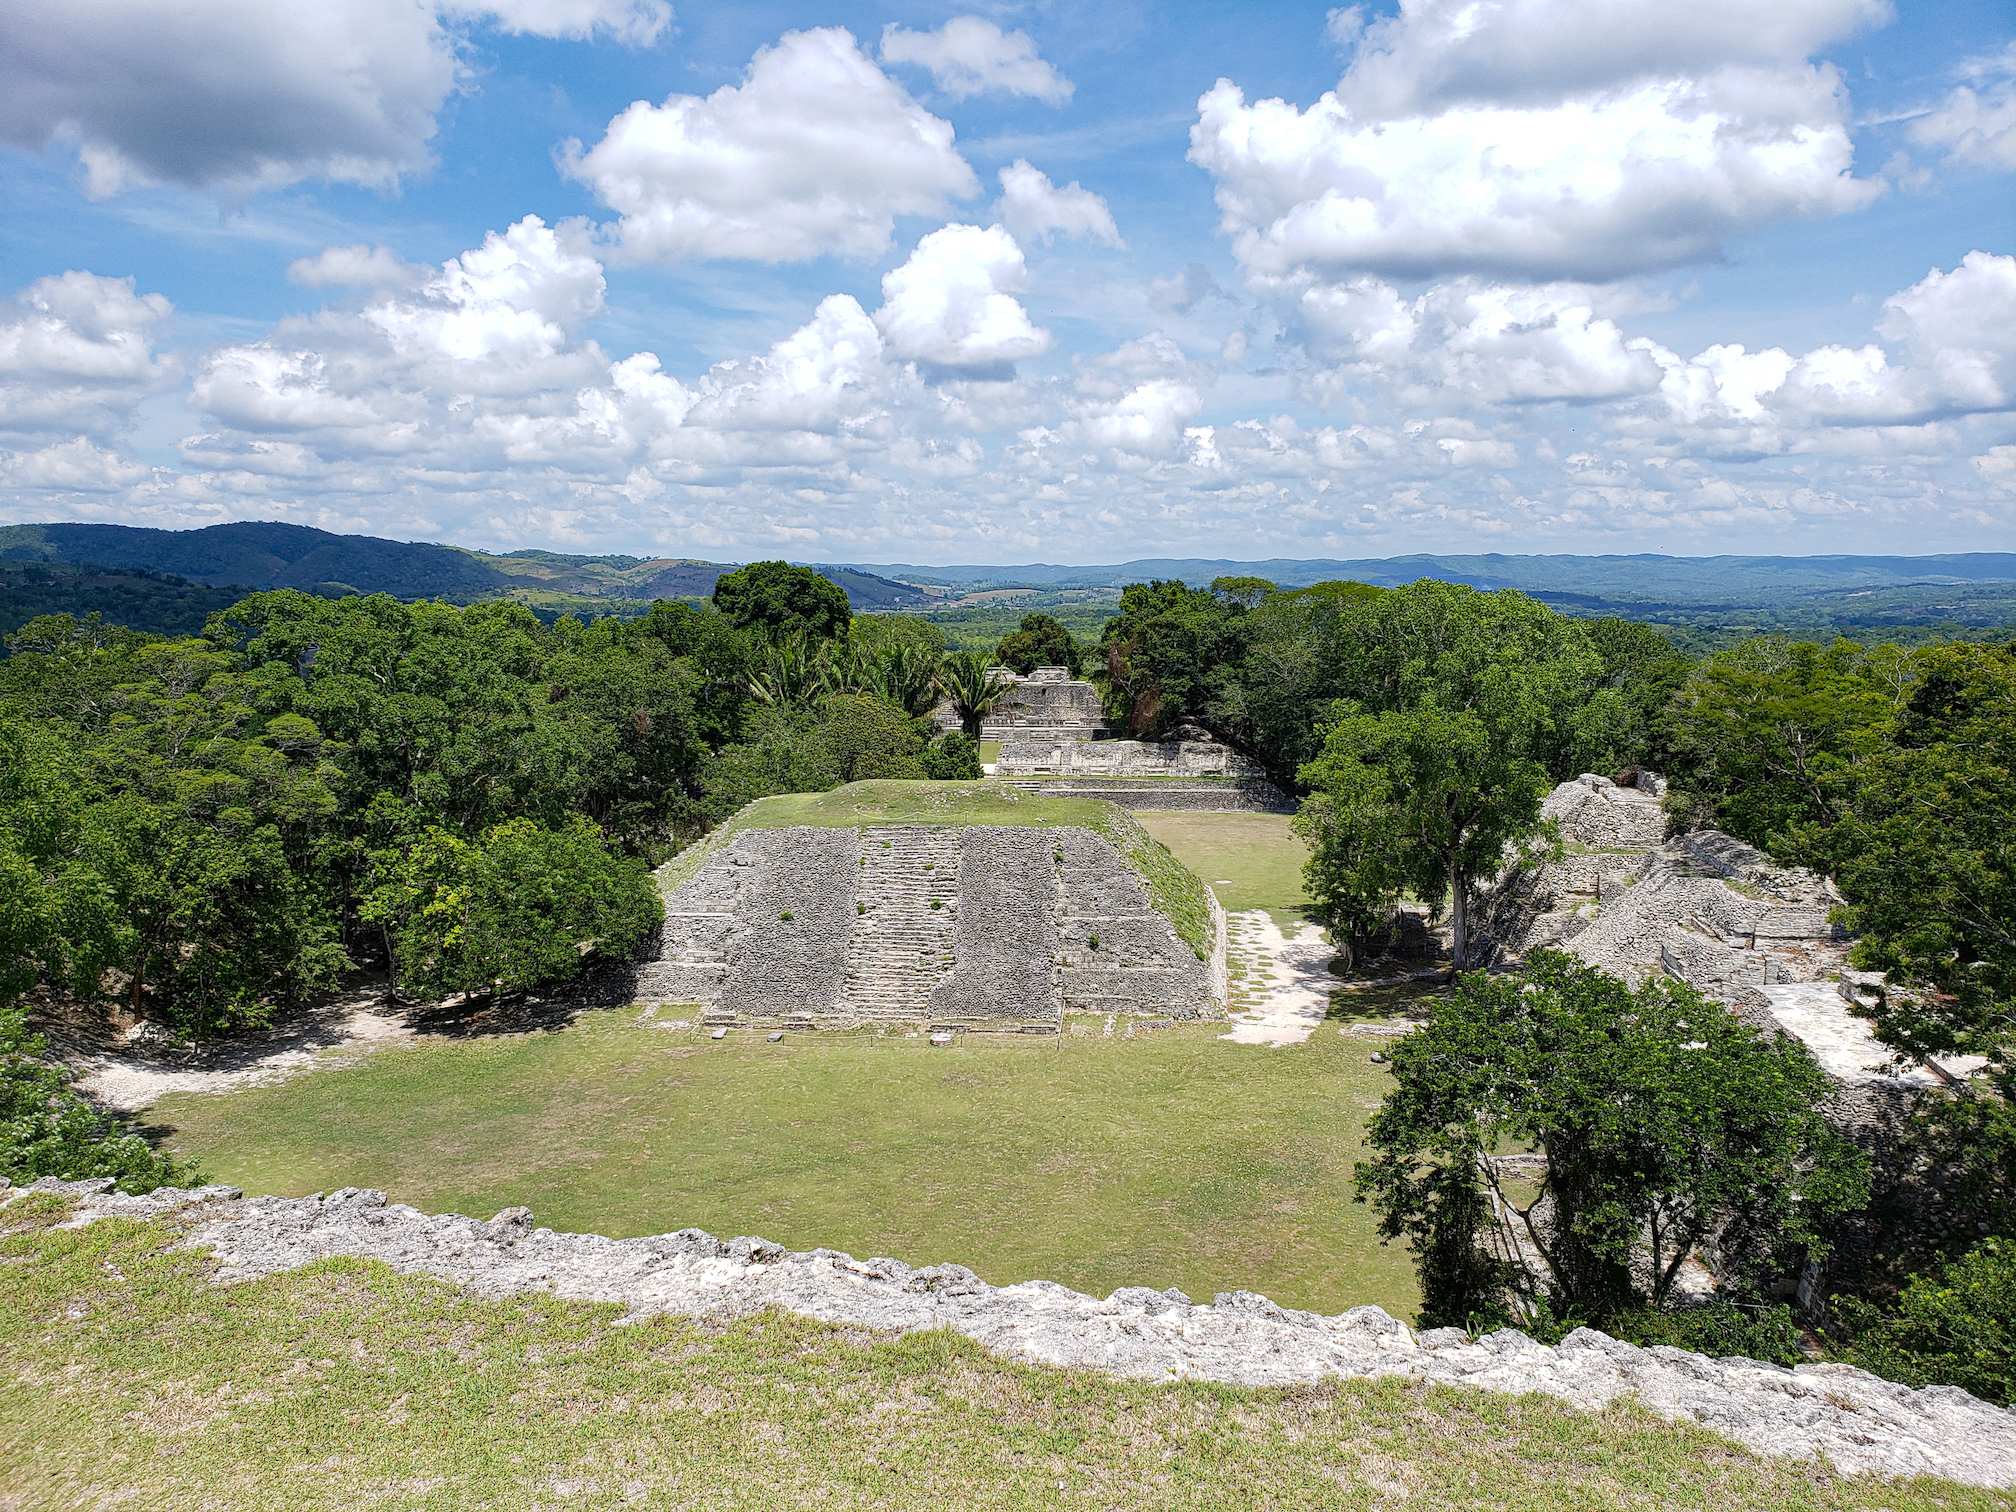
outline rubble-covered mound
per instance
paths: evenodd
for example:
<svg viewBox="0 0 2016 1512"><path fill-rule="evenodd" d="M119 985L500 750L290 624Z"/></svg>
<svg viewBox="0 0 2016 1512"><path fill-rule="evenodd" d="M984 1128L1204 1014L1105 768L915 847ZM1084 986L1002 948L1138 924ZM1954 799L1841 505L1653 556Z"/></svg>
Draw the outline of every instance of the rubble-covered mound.
<svg viewBox="0 0 2016 1512"><path fill-rule="evenodd" d="M1645 786L1622 787L1607 777L1587 774L1556 788L1543 805L1544 816L1559 823L1566 853L1560 861L1512 869L1499 879L1481 908L1482 933L1496 947L1496 963L1514 963L1536 948L1562 948L1633 984L1659 972L1686 980L1709 996L1738 1009L1760 1007L1762 986L1838 977L1847 962L1848 937L1827 915L1843 900L1830 881L1809 872L1779 867L1763 853L1728 835L1708 830L1667 839L1656 777Z"/></svg>
<svg viewBox="0 0 2016 1512"><path fill-rule="evenodd" d="M1848 966L1850 940L1828 915L1843 899L1829 878L1778 865L1752 846L1718 831L1702 831L1664 838L1663 780L1639 773L1631 786L1588 773L1556 788L1543 805L1544 816L1559 822L1565 853L1560 861L1506 869L1480 904L1480 934L1489 944L1493 966L1513 966L1533 949L1559 948L1634 984L1659 974L1689 983L1765 1032L1783 1032L1801 1043L1840 1090L1833 1116L1847 1130L1881 1130L1917 1094L1967 1075L1982 1064L1974 1057L1904 1067L1875 1037L1861 997L1878 980Z"/></svg>
<svg viewBox="0 0 2016 1512"><path fill-rule="evenodd" d="M1043 1280L996 1288L955 1263L916 1268L888 1257L860 1260L833 1250L794 1252L757 1237L723 1241L696 1229L622 1241L537 1228L528 1209L509 1209L487 1222L456 1215L426 1215L369 1190L346 1189L323 1197L241 1199L234 1188L164 1189L142 1198L104 1192L105 1182L35 1184L79 1200L78 1224L106 1216L157 1217L183 1211L193 1245L216 1255L220 1283L247 1281L335 1256L362 1256L495 1298L531 1292L622 1305L634 1315L740 1316L774 1306L821 1320L903 1332L950 1327L1010 1359L1155 1381L1198 1379L1252 1386L1391 1376L1508 1393L1540 1392L1590 1410L1628 1398L1672 1420L1695 1422L1760 1453L1802 1458L1824 1454L1846 1474L1932 1475L1978 1486L2016 1486L2016 1415L1946 1386L1914 1390L1837 1363L1783 1367L1737 1358L1715 1360L1669 1347L1639 1348L1582 1328L1551 1348L1509 1328L1473 1341L1458 1328L1417 1333L1374 1306L1329 1316L1282 1308L1250 1292L1223 1293L1205 1306L1174 1292L1125 1287L1100 1300Z"/></svg>

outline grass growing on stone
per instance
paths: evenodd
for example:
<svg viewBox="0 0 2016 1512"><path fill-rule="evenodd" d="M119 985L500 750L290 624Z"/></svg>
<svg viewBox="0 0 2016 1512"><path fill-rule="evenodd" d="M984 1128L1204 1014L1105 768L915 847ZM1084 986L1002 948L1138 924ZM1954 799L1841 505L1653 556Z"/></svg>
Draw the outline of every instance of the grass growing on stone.
<svg viewBox="0 0 2016 1512"><path fill-rule="evenodd" d="M1369 1209L1350 1200L1363 1120L1389 1084L1365 1046L1326 1031L1309 1044L1277 1050L1221 1042L1210 1024L1107 1037L965 1037L951 1050L895 1035L795 1033L772 1045L759 1033L711 1041L701 1029L664 1029L626 1009L585 1014L563 1031L489 1037L432 1037L267 1087L166 1099L147 1113L176 1153L201 1157L207 1178L284 1196L365 1185L422 1209L487 1216L522 1203L552 1228L629 1236L699 1226L725 1237L754 1233L802 1250L822 1246L923 1264L958 1260L997 1285L1044 1277L1102 1297L1121 1285L1175 1286L1198 1298L1245 1287L1289 1306L1336 1312L1366 1302L1411 1317L1417 1299L1408 1254L1377 1242Z"/></svg>
<svg viewBox="0 0 2016 1512"><path fill-rule="evenodd" d="M1312 902L1303 885L1301 872L1309 851L1290 827L1288 816L1262 813L1136 812L1133 817L1181 862L1210 885L1227 911L1266 910L1286 933L1299 922L1314 918Z"/></svg>
<svg viewBox="0 0 2016 1512"><path fill-rule="evenodd" d="M787 795L761 799L743 808L703 843L690 848L660 873L664 887L674 887L704 864L703 845L719 845L739 830L808 826L837 828L888 824L1074 826L1092 830L1109 840L1141 877L1155 905L1201 958L1209 958L1212 942L1209 900L1200 881L1124 811L1099 799L1050 799L992 782L857 781L856 782L824 793Z"/></svg>
<svg viewBox="0 0 2016 1512"><path fill-rule="evenodd" d="M80 1231L51 1229L62 1204L32 1197L1 1214L0 1503L15 1512L106 1506L263 1512L495 1508L924 1509L1486 1508L1568 1512L1595 1507L1684 1508L1734 1512L1990 1512L2011 1498L1934 1482L1845 1481L1820 1467L1764 1461L1696 1429L1667 1425L1634 1408L1585 1415L1550 1401L1379 1382L1280 1390L1144 1385L1004 1363L957 1335L874 1336L777 1314L722 1325L659 1317L619 1326L614 1308L536 1299L484 1301L374 1263L342 1259L230 1289L210 1285L208 1258L175 1248L172 1224L106 1220Z"/></svg>
<svg viewBox="0 0 2016 1512"><path fill-rule="evenodd" d="M947 825L1071 825L1095 828L1107 806L1098 800L1056 799L1030 794L985 779L972 782L940 782L885 780L855 782L823 793L782 795L755 801L736 813L723 827L727 831L798 826L839 827L909 823Z"/></svg>
<svg viewBox="0 0 2016 1512"><path fill-rule="evenodd" d="M1109 841L1141 878L1156 909L1169 919L1179 937L1189 944L1200 960L1209 959L1214 943L1210 895L1197 875L1182 864L1166 846L1152 837L1126 810L1108 804L1094 828Z"/></svg>

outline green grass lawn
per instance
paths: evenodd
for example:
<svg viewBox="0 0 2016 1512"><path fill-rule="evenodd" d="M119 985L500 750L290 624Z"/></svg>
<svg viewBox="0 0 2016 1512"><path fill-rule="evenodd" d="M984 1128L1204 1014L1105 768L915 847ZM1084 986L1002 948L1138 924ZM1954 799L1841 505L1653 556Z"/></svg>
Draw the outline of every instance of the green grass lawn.
<svg viewBox="0 0 2016 1512"><path fill-rule="evenodd" d="M631 1236L697 1225L724 1237L755 1233L799 1249L825 1246L921 1264L958 1260L997 1285L1044 1277L1101 1296L1121 1285L1176 1286L1200 1300L1243 1286L1290 1306L1331 1312L1369 1302L1408 1317L1418 1303L1407 1252L1376 1243L1369 1209L1350 1200L1363 1120L1388 1085L1365 1045L1326 1031L1308 1045L1276 1050L1222 1043L1210 1025L1105 1037L1101 1020L1073 1021L1059 1038L968 1039L950 1050L900 1036L795 1034L774 1045L753 1034L712 1042L701 1031L659 1029L626 1009L589 1013L562 1031L490 1038L431 1038L265 1088L168 1098L146 1114L176 1153L201 1157L207 1177L256 1192L295 1195L350 1185L382 1188L396 1201L480 1217L522 1203L553 1228Z"/></svg>
<svg viewBox="0 0 2016 1512"><path fill-rule="evenodd" d="M1308 857L1307 847L1291 830L1288 816L1262 813L1134 812L1135 820L1212 888L1227 911L1266 910L1285 932L1312 914L1310 899L1303 886L1301 870Z"/></svg>
<svg viewBox="0 0 2016 1512"><path fill-rule="evenodd" d="M65 1204L34 1195L0 1213L0 1508L30 1512L121 1506L156 1512L679 1508L726 1512L993 1509L1508 1509L1573 1512L1596 1508L1711 1509L1715 1512L2007 1512L2011 1497L1926 1481L1903 1485L1844 1479L1820 1466L1771 1462L1630 1407L1589 1415L1550 1401L1379 1382L1268 1390L1146 1385L1008 1364L945 1331L891 1338L775 1314L728 1324L659 1317L617 1325L617 1308L526 1298L490 1302L373 1263L341 1258L243 1286L213 1287L208 1258L176 1247L172 1224L105 1220L82 1230L54 1230Z"/></svg>

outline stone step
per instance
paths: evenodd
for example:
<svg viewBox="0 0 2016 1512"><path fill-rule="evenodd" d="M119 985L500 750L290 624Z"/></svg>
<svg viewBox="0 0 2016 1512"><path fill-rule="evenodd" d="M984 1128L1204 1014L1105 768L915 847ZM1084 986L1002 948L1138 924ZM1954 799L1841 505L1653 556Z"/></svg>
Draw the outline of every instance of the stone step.
<svg viewBox="0 0 2016 1512"><path fill-rule="evenodd" d="M960 838L956 831L890 826L863 832L857 899L863 906L849 945L845 997L849 1010L869 1020L921 1019L927 1010L931 990L949 968L956 912Z"/></svg>

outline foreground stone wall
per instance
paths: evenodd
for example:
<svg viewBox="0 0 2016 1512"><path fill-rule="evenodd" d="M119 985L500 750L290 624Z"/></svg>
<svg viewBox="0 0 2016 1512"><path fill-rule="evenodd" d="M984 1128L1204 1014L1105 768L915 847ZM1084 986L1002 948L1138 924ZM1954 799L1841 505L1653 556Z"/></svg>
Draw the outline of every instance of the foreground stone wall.
<svg viewBox="0 0 2016 1512"><path fill-rule="evenodd" d="M745 830L663 870L668 908L656 955L638 974L637 1001L697 1005L712 1020L838 1028L873 1021L961 1024L971 1028L1058 1027L1064 1011L1134 1012L1191 1019L1223 1017L1225 994L1208 965L1155 907L1135 870L1107 839L1087 829L1046 826L917 826Z"/></svg>
<svg viewBox="0 0 2016 1512"><path fill-rule="evenodd" d="M220 1284L246 1282L338 1255L364 1257L494 1298L528 1294L622 1305L631 1315L742 1316L776 1306L823 1321L901 1332L950 1327L1009 1359L1157 1382L1197 1379L1249 1386L1392 1377L1509 1393L1540 1392L1588 1411L1629 1399L1670 1420L1695 1423L1761 1454L1801 1458L1825 1455L1843 1473L1902 1477L1930 1475L1987 1488L2016 1486L2016 1416L1950 1386L1912 1390L1838 1363L1786 1368L1739 1358L1713 1359L1667 1347L1641 1349L1582 1328L1551 1348L1509 1328L1473 1341L1458 1328L1417 1333L1374 1306L1329 1316L1282 1308L1251 1292L1221 1293L1207 1306L1174 1292L1129 1286L1100 1300L1039 1279L997 1289L956 1263L917 1268L888 1257L859 1260L831 1249L797 1253L755 1236L722 1241L698 1229L622 1241L535 1228L529 1209L508 1209L487 1222L389 1204L381 1192L349 1189L323 1196L242 1200L234 1188L164 1189L144 1198L106 1194L104 1182L49 1182L34 1185L79 1199L78 1225L106 1216L145 1218L181 1213L192 1246L215 1255Z"/></svg>

